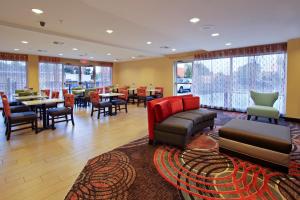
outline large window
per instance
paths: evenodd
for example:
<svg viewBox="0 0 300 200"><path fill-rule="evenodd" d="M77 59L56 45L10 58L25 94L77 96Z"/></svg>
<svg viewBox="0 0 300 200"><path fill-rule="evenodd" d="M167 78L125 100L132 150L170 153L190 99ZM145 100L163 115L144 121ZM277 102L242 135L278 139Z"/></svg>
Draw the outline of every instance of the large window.
<svg viewBox="0 0 300 200"><path fill-rule="evenodd" d="M63 86L63 79L62 81L63 73L62 68L62 64L56 63L39 63L39 83L40 89L60 90L61 90Z"/></svg>
<svg viewBox="0 0 300 200"><path fill-rule="evenodd" d="M22 89L27 86L26 85L26 62L24 61L16 61L0 60L0 75L1 73L0 80L0 91L3 91L8 97L15 93L16 88L17 89Z"/></svg>
<svg viewBox="0 0 300 200"><path fill-rule="evenodd" d="M193 68L193 94L200 96L202 105L213 107L231 109L242 111L245 111L247 107L253 103L250 97L249 91L253 90L261 92L268 92L279 91L279 98L274 105L281 113L285 113L286 78L286 53L275 53L272 54L252 56L234 57L214 59L207 59L195 61Z"/></svg>
<svg viewBox="0 0 300 200"><path fill-rule="evenodd" d="M178 95L183 95L191 93L192 79L192 67L193 63L191 62L177 62L175 66L175 93Z"/></svg>
<svg viewBox="0 0 300 200"><path fill-rule="evenodd" d="M96 66L95 69L95 75L96 87L103 87L112 85L112 67L106 67L100 66Z"/></svg>
<svg viewBox="0 0 300 200"><path fill-rule="evenodd" d="M87 88L94 88L94 80L95 82L94 77L94 67L81 67L81 81L83 85Z"/></svg>
<svg viewBox="0 0 300 200"><path fill-rule="evenodd" d="M65 87L71 88L76 87L77 87L80 80L80 68L79 66L69 65L64 65L64 81Z"/></svg>

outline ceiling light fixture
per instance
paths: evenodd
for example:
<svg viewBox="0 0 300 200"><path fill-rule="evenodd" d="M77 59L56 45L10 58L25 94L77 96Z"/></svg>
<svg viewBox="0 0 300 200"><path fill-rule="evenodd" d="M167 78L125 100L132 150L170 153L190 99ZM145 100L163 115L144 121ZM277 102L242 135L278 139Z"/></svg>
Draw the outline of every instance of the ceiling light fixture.
<svg viewBox="0 0 300 200"><path fill-rule="evenodd" d="M111 56L111 53L108 53L105 55L110 56Z"/></svg>
<svg viewBox="0 0 300 200"><path fill-rule="evenodd" d="M211 36L213 37L217 37L221 35L218 33L212 33Z"/></svg>
<svg viewBox="0 0 300 200"><path fill-rule="evenodd" d="M189 21L192 23L194 23L194 24L199 22L201 20L199 18L195 17L193 19L192 17Z"/></svg>
<svg viewBox="0 0 300 200"><path fill-rule="evenodd" d="M135 59L135 57L133 56L130 58Z"/></svg>
<svg viewBox="0 0 300 200"><path fill-rule="evenodd" d="M57 55L62 56L63 56L63 53L60 53Z"/></svg>
<svg viewBox="0 0 300 200"><path fill-rule="evenodd" d="M14 51L19 51L21 49L15 48Z"/></svg>
<svg viewBox="0 0 300 200"><path fill-rule="evenodd" d="M228 46L231 46L233 44L229 42L224 45Z"/></svg>
<svg viewBox="0 0 300 200"><path fill-rule="evenodd" d="M105 31L109 34L112 34L114 31L110 29L109 29Z"/></svg>
<svg viewBox="0 0 300 200"><path fill-rule="evenodd" d="M28 44L28 41L21 41L21 43L26 44Z"/></svg>
<svg viewBox="0 0 300 200"><path fill-rule="evenodd" d="M79 50L76 48L71 49L74 51L75 51Z"/></svg>
<svg viewBox="0 0 300 200"><path fill-rule="evenodd" d="M36 14L43 14L44 12L42 10L38 9L32 9L32 12Z"/></svg>
<svg viewBox="0 0 300 200"><path fill-rule="evenodd" d="M175 52L177 50L174 48L170 50L174 51L172 52Z"/></svg>
<svg viewBox="0 0 300 200"><path fill-rule="evenodd" d="M150 41L148 41L147 44L150 45L153 43Z"/></svg>

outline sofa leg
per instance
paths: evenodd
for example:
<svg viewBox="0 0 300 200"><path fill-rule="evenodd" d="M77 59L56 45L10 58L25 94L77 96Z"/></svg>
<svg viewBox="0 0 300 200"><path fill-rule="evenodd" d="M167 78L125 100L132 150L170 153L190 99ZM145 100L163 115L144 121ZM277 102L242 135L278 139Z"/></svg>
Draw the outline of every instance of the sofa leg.
<svg viewBox="0 0 300 200"><path fill-rule="evenodd" d="M274 119L275 124L278 124L278 120L276 119Z"/></svg>
<svg viewBox="0 0 300 200"><path fill-rule="evenodd" d="M250 120L251 119L251 115L247 115L247 120Z"/></svg>
<svg viewBox="0 0 300 200"><path fill-rule="evenodd" d="M272 123L272 118L269 118L269 123Z"/></svg>

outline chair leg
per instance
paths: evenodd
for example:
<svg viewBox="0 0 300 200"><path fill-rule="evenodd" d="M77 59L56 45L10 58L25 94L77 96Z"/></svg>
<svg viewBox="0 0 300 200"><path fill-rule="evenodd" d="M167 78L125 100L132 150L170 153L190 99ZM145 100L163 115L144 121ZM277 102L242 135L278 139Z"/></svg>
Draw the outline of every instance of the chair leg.
<svg viewBox="0 0 300 200"><path fill-rule="evenodd" d="M251 115L247 115L247 120L250 120L251 119Z"/></svg>
<svg viewBox="0 0 300 200"><path fill-rule="evenodd" d="M34 122L33 120L31 123L31 127L33 131L35 127Z"/></svg>
<svg viewBox="0 0 300 200"><path fill-rule="evenodd" d="M258 119L258 117L256 115L255 118L256 122Z"/></svg>
<svg viewBox="0 0 300 200"><path fill-rule="evenodd" d="M269 123L272 123L272 118L269 118Z"/></svg>
<svg viewBox="0 0 300 200"><path fill-rule="evenodd" d="M276 119L274 119L275 124L278 124L278 120Z"/></svg>
<svg viewBox="0 0 300 200"><path fill-rule="evenodd" d="M146 104L147 100L145 98L144 103L144 108L146 108Z"/></svg>
<svg viewBox="0 0 300 200"><path fill-rule="evenodd" d="M94 108L92 104L91 113L91 117L93 117Z"/></svg>
<svg viewBox="0 0 300 200"><path fill-rule="evenodd" d="M7 128L7 136L6 137L7 141L10 140L11 130L11 125L8 119Z"/></svg>
<svg viewBox="0 0 300 200"><path fill-rule="evenodd" d="M126 102L125 106L125 110L127 114L128 113L127 104Z"/></svg>
<svg viewBox="0 0 300 200"><path fill-rule="evenodd" d="M35 126L35 132L37 135L38 131L38 124L37 117L34 122Z"/></svg>
<svg viewBox="0 0 300 200"><path fill-rule="evenodd" d="M68 115L66 113L65 118L65 119L68 124L69 119L68 121Z"/></svg>
<svg viewBox="0 0 300 200"><path fill-rule="evenodd" d="M99 107L98 112L97 120L98 119L100 118L100 114L101 110ZM104 116L105 114L105 107L104 109Z"/></svg>
<svg viewBox="0 0 300 200"><path fill-rule="evenodd" d="M74 121L73 112L71 114L71 119L73 127L75 125Z"/></svg>

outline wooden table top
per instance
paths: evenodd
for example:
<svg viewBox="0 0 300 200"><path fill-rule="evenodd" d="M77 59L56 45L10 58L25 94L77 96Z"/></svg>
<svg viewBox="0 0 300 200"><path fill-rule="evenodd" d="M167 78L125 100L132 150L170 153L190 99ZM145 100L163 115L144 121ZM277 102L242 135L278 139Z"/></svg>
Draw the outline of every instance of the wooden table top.
<svg viewBox="0 0 300 200"><path fill-rule="evenodd" d="M42 95L31 95L27 96L16 96L15 99L19 101L23 101L27 100L36 99L48 98L48 96Z"/></svg>
<svg viewBox="0 0 300 200"><path fill-rule="evenodd" d="M22 105L23 104L27 106L40 105L52 103L60 103L64 102L64 99L60 99L55 98L51 99L44 99L36 100L26 101L22 101Z"/></svg>
<svg viewBox="0 0 300 200"><path fill-rule="evenodd" d="M122 96L125 94L121 93L100 93L99 96L106 97L111 97L118 96Z"/></svg>

